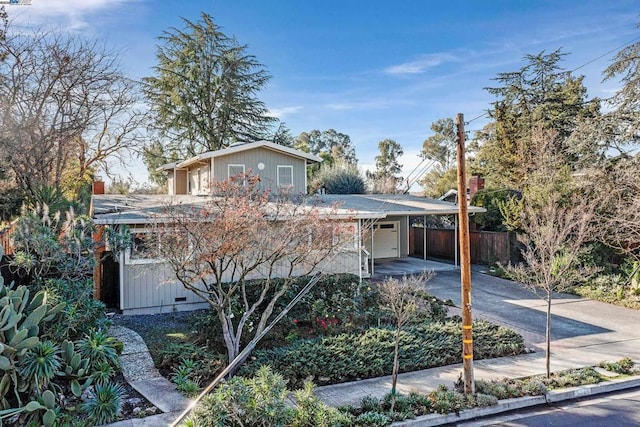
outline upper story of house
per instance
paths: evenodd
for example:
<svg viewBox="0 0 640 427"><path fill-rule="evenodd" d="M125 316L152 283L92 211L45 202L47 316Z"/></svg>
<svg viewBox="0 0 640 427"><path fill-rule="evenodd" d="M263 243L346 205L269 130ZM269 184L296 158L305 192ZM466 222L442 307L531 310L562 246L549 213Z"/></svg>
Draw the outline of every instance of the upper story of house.
<svg viewBox="0 0 640 427"><path fill-rule="evenodd" d="M241 174L250 174L259 176L262 189L269 189L274 193L285 191L289 193L305 194L307 190L307 166L323 161L318 156L285 146L266 141L258 141L249 143L238 143L224 149L207 152L183 161L163 165L158 169L166 173L168 184L168 194L209 195L212 190L212 183L223 181Z"/></svg>

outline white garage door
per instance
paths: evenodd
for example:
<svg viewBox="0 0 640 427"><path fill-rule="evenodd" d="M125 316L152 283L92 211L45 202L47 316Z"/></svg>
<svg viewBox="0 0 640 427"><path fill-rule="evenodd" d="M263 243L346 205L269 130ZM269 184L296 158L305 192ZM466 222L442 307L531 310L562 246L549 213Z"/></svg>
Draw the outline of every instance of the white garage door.
<svg viewBox="0 0 640 427"><path fill-rule="evenodd" d="M374 258L396 258L400 256L399 251L399 233L398 235L399 224L398 220L391 222L381 222L374 225Z"/></svg>

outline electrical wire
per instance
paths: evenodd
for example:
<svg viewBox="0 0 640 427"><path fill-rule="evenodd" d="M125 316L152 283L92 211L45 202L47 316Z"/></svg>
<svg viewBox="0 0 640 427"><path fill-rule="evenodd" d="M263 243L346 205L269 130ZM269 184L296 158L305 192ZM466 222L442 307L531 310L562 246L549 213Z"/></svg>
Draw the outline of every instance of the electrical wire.
<svg viewBox="0 0 640 427"><path fill-rule="evenodd" d="M198 402L212 390L234 369L247 357L261 339L308 293L318 282L323 275L321 272L317 272L288 304L265 328L262 332L254 337L245 347L228 365L208 386L204 389L174 421L170 427L177 427L184 418L194 409ZM331 262L337 255L337 251L329 260Z"/></svg>

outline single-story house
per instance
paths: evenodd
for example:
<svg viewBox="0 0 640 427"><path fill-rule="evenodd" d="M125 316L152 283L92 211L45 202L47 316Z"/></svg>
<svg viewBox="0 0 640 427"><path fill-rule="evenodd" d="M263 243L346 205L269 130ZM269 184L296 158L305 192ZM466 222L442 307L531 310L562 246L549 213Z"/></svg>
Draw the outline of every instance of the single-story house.
<svg viewBox="0 0 640 427"><path fill-rule="evenodd" d="M187 310L207 307L206 303L172 277L168 266L160 259L147 257L144 251L137 248L136 241L149 232L149 225L168 203L179 203L184 207L202 205L212 196L210 183L228 179L243 173L250 172L260 177L260 185L276 194L286 189L287 193L306 194L306 167L322 161L314 155L266 141L240 144L194 157L185 161L165 165L159 168L167 173L169 189L167 195L115 195L93 194L91 213L96 225L117 229L127 225L135 243L116 257L104 257L96 277L97 295L108 303L116 305L126 314L156 313L177 310ZM340 256L334 257L330 265L324 265L322 271L332 273L351 273L363 278L375 273L375 260L410 256L409 241L411 218L433 215L458 215L458 206L452 203L410 195L336 195L318 194L301 197L306 203L312 200L313 206L327 209L337 220L344 221L353 234L353 245L341 248ZM469 213L484 212L483 208L469 207Z"/></svg>

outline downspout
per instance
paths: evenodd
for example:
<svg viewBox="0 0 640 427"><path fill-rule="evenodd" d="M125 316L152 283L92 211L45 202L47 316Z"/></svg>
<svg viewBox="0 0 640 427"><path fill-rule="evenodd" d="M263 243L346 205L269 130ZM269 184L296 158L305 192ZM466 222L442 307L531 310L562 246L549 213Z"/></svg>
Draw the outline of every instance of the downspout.
<svg viewBox="0 0 640 427"><path fill-rule="evenodd" d="M124 273L125 259L125 255L124 251L130 249L125 249L121 251L120 250L119 259L119 307L122 311L124 307ZM122 229L118 231L122 234Z"/></svg>

